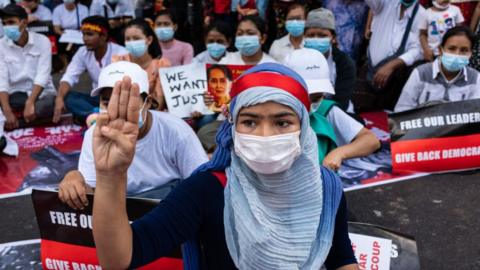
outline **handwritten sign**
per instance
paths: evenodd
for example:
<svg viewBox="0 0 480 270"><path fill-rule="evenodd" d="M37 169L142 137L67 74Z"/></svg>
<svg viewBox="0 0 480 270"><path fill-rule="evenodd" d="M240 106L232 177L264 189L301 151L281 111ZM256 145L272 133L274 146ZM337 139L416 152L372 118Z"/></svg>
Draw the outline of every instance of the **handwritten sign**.
<svg viewBox="0 0 480 270"><path fill-rule="evenodd" d="M192 112L199 112L203 114L212 114L205 105L203 99L203 94L207 88L207 82L205 68L205 64L190 64L188 65L178 66L170 68L164 68L160 69L160 77L165 98L169 112L181 118L186 118L191 116Z"/></svg>

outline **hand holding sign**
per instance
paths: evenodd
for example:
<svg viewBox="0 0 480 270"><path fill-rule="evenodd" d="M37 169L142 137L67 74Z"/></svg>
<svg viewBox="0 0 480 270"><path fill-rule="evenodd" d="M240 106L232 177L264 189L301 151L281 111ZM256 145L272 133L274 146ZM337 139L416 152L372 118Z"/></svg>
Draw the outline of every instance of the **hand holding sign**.
<svg viewBox="0 0 480 270"><path fill-rule="evenodd" d="M113 90L108 106L108 114L103 113L98 116L97 123L93 136L93 151L95 162L96 172L108 175L122 173L126 172L133 159L135 152L135 146L139 130L138 123L140 104L139 86L131 83L131 79L126 76L122 82L117 82Z"/></svg>

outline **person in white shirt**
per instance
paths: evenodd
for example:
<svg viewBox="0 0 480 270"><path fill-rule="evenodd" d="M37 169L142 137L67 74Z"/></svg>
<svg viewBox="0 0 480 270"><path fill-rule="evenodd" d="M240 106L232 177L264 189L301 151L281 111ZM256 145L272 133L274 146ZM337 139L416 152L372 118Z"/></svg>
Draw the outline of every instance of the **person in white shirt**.
<svg viewBox="0 0 480 270"><path fill-rule="evenodd" d="M266 27L264 22L259 16L244 16L239 22L237 28L235 38L235 46L238 52L228 53L218 64L233 65L254 65L269 62L278 62L262 50L262 47L266 40Z"/></svg>
<svg viewBox="0 0 480 270"><path fill-rule="evenodd" d="M128 170L127 194L131 196L140 196L145 197L147 192L151 194L158 194L162 191L168 192L170 187L163 191L164 186L173 180L182 180L188 177L199 166L208 161L206 154L192 129L182 120L164 112L149 111L152 100L148 93L148 74L139 66L131 62L122 61L113 63L102 70L100 75L98 88L92 91L92 96L100 95L102 113L106 113L109 101L113 91L123 91L115 83L129 81L134 87L138 87L143 105L140 111L138 127L130 127L139 129L137 142L135 148L135 155L132 163ZM59 185L59 198L73 208L82 209L87 205L86 192L91 192L96 185L96 176L92 145L97 133L94 125L88 129L85 135L79 161L78 171L69 172ZM96 121L102 121L100 116Z"/></svg>
<svg viewBox="0 0 480 270"><path fill-rule="evenodd" d="M285 27L288 34L281 38L274 41L270 48L269 53L273 58L279 62L282 62L285 57L294 50L304 47L304 35L306 15L306 7L301 4L292 4L287 10Z"/></svg>
<svg viewBox="0 0 480 270"><path fill-rule="evenodd" d="M38 118L47 118L51 117L53 110L53 102L55 98L55 89L52 82L51 74L51 44L48 38L42 35L32 32L27 31L27 14L24 8L15 4L9 4L0 13L4 25L5 37L0 40L0 106L6 118L6 129L13 129L23 126L23 120L28 123ZM15 113L21 114L23 117L20 122Z"/></svg>
<svg viewBox="0 0 480 270"><path fill-rule="evenodd" d="M434 103L466 100L480 98L480 74L474 69L467 66L472 55L472 49L474 42L474 35L468 27L464 26L457 26L447 31L443 37L440 47L440 55L433 63L427 63L416 68L412 73L403 90L398 102L395 107L395 112L399 112Z"/></svg>
<svg viewBox="0 0 480 270"><path fill-rule="evenodd" d="M3 114L2 110L0 110L0 154L4 154L10 156L14 156L14 157L18 156L19 152L19 149L17 143L6 134L4 128L5 123L6 119L4 115Z"/></svg>
<svg viewBox="0 0 480 270"><path fill-rule="evenodd" d="M371 29L372 35L367 53L369 65L369 70L367 78L373 91L376 95L372 109L387 109L392 110L414 64L423 59L423 55L420 43L419 30L420 25L425 15L425 9L415 0L365 0L373 15ZM409 22L412 17L412 23L405 44L402 49L402 41Z"/></svg>
<svg viewBox="0 0 480 270"><path fill-rule="evenodd" d="M125 0L93 0L90 6L90 16L98 15L106 18L109 20L114 18L129 17L134 17L134 8L133 1Z"/></svg>
<svg viewBox="0 0 480 270"><path fill-rule="evenodd" d="M425 60L430 62L434 60L435 57L439 55L439 48L443 35L450 29L464 22L464 18L460 9L460 8L454 5L450 5L450 0L433 0L432 3L434 5L426 10L426 14L420 26L420 38Z"/></svg>
<svg viewBox="0 0 480 270"><path fill-rule="evenodd" d="M51 21L52 19L52 12L48 8L41 4L39 4L39 0L23 0L22 5L26 10L28 15L28 21L29 23L37 21Z"/></svg>
<svg viewBox="0 0 480 270"><path fill-rule="evenodd" d="M112 39L119 43L123 42L123 26L131 19L135 17L135 10L134 1L130 0L93 0L90 6L90 16L96 15L105 17L108 21L110 25L110 34Z"/></svg>
<svg viewBox="0 0 480 270"><path fill-rule="evenodd" d="M210 23L205 30L205 43L207 50L200 53L193 58L192 63L209 64L215 64L219 63L222 58L226 55L228 47L230 46L232 38L232 31L229 25L222 21L215 21Z"/></svg>
<svg viewBox="0 0 480 270"><path fill-rule="evenodd" d="M128 51L122 46L109 42L109 25L106 19L100 16L90 16L83 20L81 28L83 35L84 45L78 49L60 81L57 98L55 100L55 106L53 122L58 122L65 107L73 114L77 121L83 123L88 115L92 113L94 109L98 107L99 103L98 97L94 97L74 91L70 91L79 80L81 74L86 71L88 72L92 81L92 89L96 89L98 79L101 69L111 63L113 55L121 55L128 54Z"/></svg>
<svg viewBox="0 0 480 270"><path fill-rule="evenodd" d="M343 160L358 157L366 156L377 150L380 146L380 142L373 133L338 107L335 102L324 99L325 94L334 95L335 91L331 83L329 74L329 66L323 54L313 49L303 48L291 52L284 60L284 64L298 73L306 82L311 103L310 114L310 125L317 135L318 143L318 150L319 162L328 168L335 170L339 169Z"/></svg>
<svg viewBox="0 0 480 270"><path fill-rule="evenodd" d="M82 20L89 16L89 12L87 7L81 4L76 4L74 0L64 0L63 4L56 6L53 12L52 23L54 27L54 31L57 35L61 36L64 32L65 29L76 30L80 30Z"/></svg>

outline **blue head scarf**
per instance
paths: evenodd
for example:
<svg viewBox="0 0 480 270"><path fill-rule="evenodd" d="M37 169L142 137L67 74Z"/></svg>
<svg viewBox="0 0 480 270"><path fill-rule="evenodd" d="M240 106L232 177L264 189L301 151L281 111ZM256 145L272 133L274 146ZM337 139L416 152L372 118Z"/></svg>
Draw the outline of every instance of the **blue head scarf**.
<svg viewBox="0 0 480 270"><path fill-rule="evenodd" d="M285 90L259 83L260 85L248 88L233 98L231 105L231 121L224 121L216 136L217 145L212 160L198 168L197 171L216 170L225 170L228 178L225 194L224 221L226 242L231 256L236 266L240 269L320 269L328 254L333 236L332 226L323 226L323 224L333 224L335 215L322 216L323 202L323 193L322 176L318 162L317 143L316 137L309 125L309 115L306 107L300 100ZM301 124L300 140L301 154L287 171L270 175L260 175L250 169L232 150L236 119L241 109L271 101L290 107L299 117ZM279 64L268 63L256 66L241 76L259 72L275 72L295 79L306 89L305 83L297 73ZM325 227L331 228L326 232Z"/></svg>

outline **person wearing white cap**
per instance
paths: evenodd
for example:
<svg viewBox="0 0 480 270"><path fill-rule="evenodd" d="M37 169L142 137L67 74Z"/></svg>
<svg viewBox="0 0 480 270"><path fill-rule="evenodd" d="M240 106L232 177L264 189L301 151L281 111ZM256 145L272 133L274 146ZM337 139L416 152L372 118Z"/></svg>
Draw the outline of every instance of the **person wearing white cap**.
<svg viewBox="0 0 480 270"><path fill-rule="evenodd" d="M328 64L323 54L313 49L303 48L294 51L285 57L284 64L300 74L306 82L311 103L310 118L310 125L317 135L319 163L333 170L338 170L343 160L346 159L364 156L371 154L380 147L380 143L374 134L338 107L337 103L330 100L324 99L325 94L334 95L335 91L330 81Z"/></svg>
<svg viewBox="0 0 480 270"><path fill-rule="evenodd" d="M174 180L186 179L196 168L208 160L206 154L194 132L184 121L165 112L149 111L153 99L148 95L148 75L139 65L121 60L106 67L100 72L98 87L91 92L92 96L100 96L100 103L101 113L105 113L114 85L128 76L133 84L138 84L142 105L138 125L139 130L134 159L128 171L127 194L134 196L151 197L160 198L171 189L171 185L164 186ZM80 156L78 170L69 172L59 185L59 199L76 209L83 209L88 203L86 193L91 192L96 183L96 177L93 153L93 135L95 124L86 131Z"/></svg>
<svg viewBox="0 0 480 270"><path fill-rule="evenodd" d="M304 43L304 47L314 49L322 53L327 60L330 73L329 77L335 89L336 94L332 97L338 104L339 107L346 111L348 107L356 81L356 72L355 63L348 55L337 48L337 44L335 28L335 18L333 14L329 9L321 8L309 11L305 25Z"/></svg>

